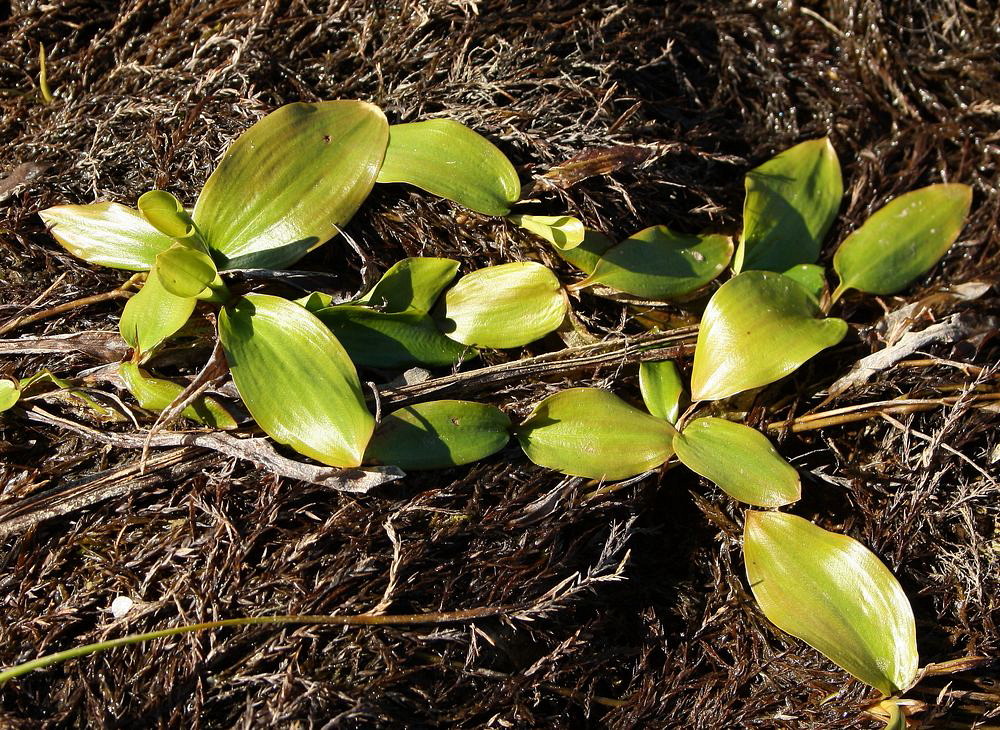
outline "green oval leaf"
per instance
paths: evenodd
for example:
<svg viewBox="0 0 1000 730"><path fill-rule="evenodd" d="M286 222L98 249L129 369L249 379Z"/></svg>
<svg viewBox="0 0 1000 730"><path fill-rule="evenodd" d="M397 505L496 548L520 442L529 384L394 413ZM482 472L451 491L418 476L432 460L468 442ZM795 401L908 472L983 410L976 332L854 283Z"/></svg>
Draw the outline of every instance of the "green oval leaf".
<svg viewBox="0 0 1000 730"><path fill-rule="evenodd" d="M208 254L181 244L176 244L157 256L154 270L164 288L170 293L179 297L197 297L216 280L218 275L214 262Z"/></svg>
<svg viewBox="0 0 1000 730"><path fill-rule="evenodd" d="M725 269L733 254L732 238L722 235L691 235L675 233L665 226L659 225L643 230L608 250L599 261L592 275L578 286L601 284L632 295L649 299L668 299L686 295L709 283Z"/></svg>
<svg viewBox="0 0 1000 730"><path fill-rule="evenodd" d="M566 302L557 279L549 268L534 262L518 262L480 269L464 276L446 293L439 308L439 326L451 339L475 347L498 348L518 347L539 339L559 327L565 317Z"/></svg>
<svg viewBox="0 0 1000 730"><path fill-rule="evenodd" d="M337 338L355 363L365 367L393 369L421 365L435 367L453 365L475 356L477 351L459 343L442 334L429 316L418 312L381 312L361 306L339 305L317 310L315 314Z"/></svg>
<svg viewBox="0 0 1000 730"><path fill-rule="evenodd" d="M275 440L327 465L338 467L359 466L374 427L374 419L366 407L355 368L343 347L315 315L295 303L270 295L250 294L223 308L219 318L219 334L235 384L249 411L260 427Z"/></svg>
<svg viewBox="0 0 1000 730"><path fill-rule="evenodd" d="M20 389L18 383L6 378L0 378L0 413L10 409L17 403L20 397Z"/></svg>
<svg viewBox="0 0 1000 730"><path fill-rule="evenodd" d="M444 468L470 463L489 456L504 448L509 441L511 424L506 414L491 405L459 400L442 400L423 403L394 411L379 422L366 453L366 462L397 466L406 471Z"/></svg>
<svg viewBox="0 0 1000 730"><path fill-rule="evenodd" d="M168 380L153 377L139 368L135 363L124 362L119 365L119 372L126 386L142 408L158 412L168 408L184 389L181 385ZM227 409L216 399L209 396L201 396L182 411L182 415L196 422L218 429L233 429L237 427L237 423Z"/></svg>
<svg viewBox="0 0 1000 730"><path fill-rule="evenodd" d="M639 382L641 395L647 408L652 415L665 420L675 425L682 409L688 400L680 374L675 363L668 361L651 361L641 362L639 368Z"/></svg>
<svg viewBox="0 0 1000 730"><path fill-rule="evenodd" d="M190 216L178 200L168 192L160 190L153 190L145 193L138 199L137 206L142 215L152 226L165 235L175 239L182 239L189 238L195 234L194 226Z"/></svg>
<svg viewBox="0 0 1000 730"><path fill-rule="evenodd" d="M405 258L393 265L370 291L357 301L386 312L399 312L410 311L425 314L429 312L445 287L454 279L460 264L453 259L428 257Z"/></svg>
<svg viewBox="0 0 1000 730"><path fill-rule="evenodd" d="M347 223L370 192L387 146L388 125L380 109L362 101L330 101L315 103L298 102L281 107L254 124L232 144L202 190L192 216L209 246L217 253L221 268L283 268L331 238Z"/></svg>
<svg viewBox="0 0 1000 730"><path fill-rule="evenodd" d="M799 263L814 263L818 258L823 240L838 212L843 194L843 184L839 162L835 150L827 137L801 143L781 153L748 173L745 179L746 194L743 215L743 231L733 265L734 271L760 269L782 272Z"/></svg>
<svg viewBox="0 0 1000 730"><path fill-rule="evenodd" d="M847 332L847 323L837 318L821 319L818 304L805 289L788 277L771 272L747 271L734 277L717 290L707 305L700 327L695 352L691 384L693 400L716 400L771 383L792 372L818 352L839 342Z"/></svg>
<svg viewBox="0 0 1000 730"><path fill-rule="evenodd" d="M803 640L851 674L887 695L910 688L918 670L914 615L899 582L875 555L852 538L829 532L801 518L784 513L751 511L746 514L744 549L748 579L757 602L768 619L784 631Z"/></svg>
<svg viewBox="0 0 1000 730"><path fill-rule="evenodd" d="M783 272L783 274L799 284L818 302L822 298L826 285L825 271L823 267L815 264L799 264Z"/></svg>
<svg viewBox="0 0 1000 730"><path fill-rule="evenodd" d="M594 230L586 229L583 240L578 246L566 249L557 247L553 247L558 256L589 275L593 273L603 254L609 249L615 245L615 241L604 234Z"/></svg>
<svg viewBox="0 0 1000 730"><path fill-rule="evenodd" d="M153 266L156 256L173 244L173 240L154 228L135 210L119 204L106 202L86 205L71 205L55 206L39 212L39 216L50 229L51 235L72 255L93 264L115 268L139 271L149 270Z"/></svg>
<svg viewBox="0 0 1000 730"><path fill-rule="evenodd" d="M675 431L670 424L633 407L610 392L595 388L573 388L556 393L539 402L529 416L515 431L523 450L533 463L570 475L596 479L615 480L630 477L655 468L665 462L672 453L672 439Z"/></svg>
<svg viewBox="0 0 1000 730"><path fill-rule="evenodd" d="M504 216L520 195L520 184L516 170L503 153L484 137L456 121L445 119L436 119L389 126L389 140L384 161L376 179L380 183L407 183L485 215Z"/></svg>
<svg viewBox="0 0 1000 730"><path fill-rule="evenodd" d="M712 481L730 496L744 503L764 507L778 507L798 500L801 495L800 479L795 469L779 455L765 435L750 427L718 418L707 417L692 420L674 437L673 447L679 460L694 472Z"/></svg>
<svg viewBox="0 0 1000 730"><path fill-rule="evenodd" d="M864 224L845 239L834 255L834 268L841 280L834 296L835 301L845 290L853 288L871 294L888 295L902 290L935 265L955 241L963 227L971 205L972 189L962 184L935 184L899 196L874 213Z"/></svg>
<svg viewBox="0 0 1000 730"><path fill-rule="evenodd" d="M586 234L583 224L579 219L569 216L545 216L520 214L510 216L510 220L520 227L525 229L545 240L551 244L558 250L572 250L578 246L584 241Z"/></svg>
<svg viewBox="0 0 1000 730"><path fill-rule="evenodd" d="M165 288L154 266L148 275L142 289L127 302L119 322L119 330L124 340L140 353L146 353L180 330L187 322L194 310L196 303L196 298L176 296Z"/></svg>

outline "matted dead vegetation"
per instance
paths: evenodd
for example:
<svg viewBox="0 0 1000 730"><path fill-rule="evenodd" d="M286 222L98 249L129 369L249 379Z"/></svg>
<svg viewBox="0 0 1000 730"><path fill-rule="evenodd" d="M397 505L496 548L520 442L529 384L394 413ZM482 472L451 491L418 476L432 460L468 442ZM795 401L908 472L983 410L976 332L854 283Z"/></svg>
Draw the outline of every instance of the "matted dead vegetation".
<svg viewBox="0 0 1000 730"><path fill-rule="evenodd" d="M831 134L849 184L835 242L887 199L921 185L948 180L974 185L973 217L945 261L901 298L847 298L846 315L857 334L756 398L755 424L794 418L821 405L824 389L893 337L957 315L950 333L821 406L828 410L898 398L948 401L799 432L780 429L780 449L804 474L803 498L794 512L859 539L879 554L900 579L915 607L922 663L998 654L998 412L974 396L997 386L997 291L983 286L972 300L945 296L950 286L997 281L1000 258L1000 16L993 2L844 0L812 5L736 2L667 3L289 2L15 2L0 15L0 206L0 325L14 317L115 288L125 277L72 259L48 236L35 212L49 205L105 199L132 204L138 193L158 185L191 202L227 143L262 115L287 101L356 98L377 102L394 122L447 114L495 140L543 200L617 236L660 222L685 230L732 226L741 214L743 172L798 140ZM417 612L529 603L517 618L421 629L260 628L197 634L92 656L29 675L0 689L0 725L14 727L496 727L873 728L881 725L862 713L872 693L807 647L772 628L755 607L742 571L739 510L705 481L670 470L592 499L592 486L535 467L514 447L475 466L414 476L359 497L282 479L211 451L154 451L155 467L137 482L137 453L7 413L0 428L0 664L124 633L243 614ZM526 233L400 186L379 187L348 229L380 271L404 255L445 255L471 266L540 257L569 281L574 274ZM925 727L969 727L998 715L996 676L988 665L960 675L928 679L909 695L927 702ZM635 368L613 364L476 390L518 418L543 394L560 386L612 384L625 398L637 398ZM112 300L23 327L6 338L114 329L121 303ZM27 375L43 367L68 376L115 355L98 350L3 355L0 373ZM576 156L629 144L620 168L569 186L537 181L545 172ZM356 289L363 262L337 239L303 261L300 267L336 273L329 286ZM582 295L576 313L599 336L642 331L624 306ZM103 471L108 498L39 521L48 490L93 484ZM39 43L46 45L55 103L45 106L34 93ZM136 609L117 622L107 610L119 593L137 599ZM550 340L526 349L525 356L560 346Z"/></svg>

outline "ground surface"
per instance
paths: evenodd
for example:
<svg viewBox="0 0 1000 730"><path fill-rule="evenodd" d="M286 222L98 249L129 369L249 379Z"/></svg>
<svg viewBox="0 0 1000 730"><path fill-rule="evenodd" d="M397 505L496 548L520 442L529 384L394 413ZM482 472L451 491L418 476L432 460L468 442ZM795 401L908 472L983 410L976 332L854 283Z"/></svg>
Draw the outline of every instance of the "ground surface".
<svg viewBox="0 0 1000 730"><path fill-rule="evenodd" d="M17 315L115 288L124 276L71 259L46 233L35 211L62 202L121 201L158 185L191 202L226 144L257 118L287 101L358 97L380 104L393 122L446 114L497 140L528 182L577 154L618 144L641 145L643 153L613 173L539 194L548 210L570 210L617 237L660 222L685 230L738 225L744 171L794 142L830 134L842 161L848 192L824 254L889 197L930 182L961 181L975 186L972 219L946 260L899 298L847 298L839 308L854 333L796 375L759 394L750 417L756 424L806 413L857 359L882 347L886 312L920 301L912 330L960 312L961 332L914 355L986 367L984 371L937 363L891 368L823 406L826 410L896 397L964 396L932 409L780 436L780 449L804 474L804 498L793 511L865 542L898 574L916 610L922 664L997 653L998 570L997 414L967 397L970 387L995 388L997 291L963 303L940 295L951 285L997 281L1000 246L1000 14L988 0L688 3L266 2L15 2L0 12L0 177L20 171L0 192L0 324ZM774 630L756 609L746 587L740 550L741 510L710 485L676 469L588 501L589 487L532 466L514 446L476 466L418 476L360 498L274 477L242 462L203 452L153 474L142 489L7 532L0 543L0 665L101 638L219 617L282 613L423 612L536 601L531 619L429 628L227 630L121 649L40 671L0 689L0 727L501 727L866 728L880 725L862 713L871 693L803 644ZM469 267L541 257L569 281L576 275L525 233L393 185L378 189L349 227L380 270L404 255L451 255ZM21 500L135 463L138 455L11 415L0 417L0 507L6 519ZM926 727L969 727L997 715L995 676L988 665L958 676L929 678L909 695L927 703ZM638 398L635 365L599 368L468 395L502 404L516 419L546 392L570 385L609 385L626 398ZM22 328L7 338L115 328L122 302L113 300ZM643 329L626 307L584 295L574 306L593 333L603 337ZM91 354L0 355L0 372L23 376L45 366L65 377L102 362ZM307 258L302 267L340 272L344 288L358 284L359 260L336 241ZM35 92L39 43L46 47L55 102L44 106ZM132 613L117 623L106 609L119 593L138 601ZM83 422L63 404L43 405Z"/></svg>

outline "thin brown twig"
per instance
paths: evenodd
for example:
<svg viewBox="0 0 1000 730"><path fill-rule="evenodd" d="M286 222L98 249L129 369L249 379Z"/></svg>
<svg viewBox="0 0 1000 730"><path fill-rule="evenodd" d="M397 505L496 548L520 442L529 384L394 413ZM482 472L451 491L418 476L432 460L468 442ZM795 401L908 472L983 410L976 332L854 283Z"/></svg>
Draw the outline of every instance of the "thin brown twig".
<svg viewBox="0 0 1000 730"><path fill-rule="evenodd" d="M116 299L128 299L135 293L120 287L106 292L70 301L35 313L12 318L0 326L0 336L4 335L23 326L37 322L79 308Z"/></svg>

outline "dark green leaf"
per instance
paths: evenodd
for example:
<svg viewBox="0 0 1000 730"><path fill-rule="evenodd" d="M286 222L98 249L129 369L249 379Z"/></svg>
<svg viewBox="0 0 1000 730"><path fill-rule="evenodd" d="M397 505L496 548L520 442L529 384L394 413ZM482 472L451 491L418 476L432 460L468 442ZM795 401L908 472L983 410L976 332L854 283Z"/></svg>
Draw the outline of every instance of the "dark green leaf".
<svg viewBox="0 0 1000 730"><path fill-rule="evenodd" d="M389 143L377 181L381 183L407 183L485 215L504 216L520 195L520 184L516 170L503 153L484 137L456 121L445 119L436 119L421 122L393 125L389 128Z"/></svg>
<svg viewBox="0 0 1000 730"><path fill-rule="evenodd" d="M826 287L825 270L821 266L813 264L799 264L787 270L783 274L801 285L818 302L821 298Z"/></svg>
<svg viewBox="0 0 1000 730"><path fill-rule="evenodd" d="M515 432L528 458L534 463L569 475L608 480L622 479L656 468L672 455L672 439L675 431L669 423L634 408L610 392L595 388L573 388L556 393L542 400Z"/></svg>
<svg viewBox="0 0 1000 730"><path fill-rule="evenodd" d="M938 184L925 187L899 196L877 211L858 229L845 239L835 253L834 267L841 281L834 295L834 301L845 291L852 288L871 294L887 295L901 291L936 264L957 238L963 227L971 205L972 192L970 186L959 184Z"/></svg>
<svg viewBox="0 0 1000 730"><path fill-rule="evenodd" d="M910 688L916 676L918 664L914 615L899 582L875 555L852 538L829 532L801 518L784 513L751 511L746 514L744 546L748 579L757 602L768 619L783 630L805 641L851 674L887 695Z"/></svg>
<svg viewBox="0 0 1000 730"><path fill-rule="evenodd" d="M249 411L262 429L275 440L325 464L338 467L357 467L360 463L374 427L374 419L366 407L355 368L343 347L316 316L297 304L274 296L250 294L223 309L219 317L219 333L235 384Z"/></svg>
<svg viewBox="0 0 1000 730"><path fill-rule="evenodd" d="M39 215L51 231L54 238L70 253L90 263L107 267L140 271L146 271L152 267L157 255L171 246L174 240L154 229L136 210L117 204L104 202L86 205L69 205L57 206L40 211Z"/></svg>
<svg viewBox="0 0 1000 730"><path fill-rule="evenodd" d="M781 153L748 173L745 180L744 228L733 265L734 271L761 269L781 272L801 263L814 263L818 258L823 240L838 212L843 194L843 184L837 155L828 137L801 143Z"/></svg>
<svg viewBox="0 0 1000 730"><path fill-rule="evenodd" d="M616 243L603 233L587 229L583 241L576 247L567 249L554 247L555 253L575 267L588 274L592 274L596 267L602 255Z"/></svg>
<svg viewBox="0 0 1000 730"><path fill-rule="evenodd" d="M727 282L712 296L702 318L695 353L691 384L693 400L716 400L771 383L792 372L820 351L839 342L846 335L847 325L843 320L834 318L821 319L817 303L802 286L781 274L747 270Z"/></svg>
<svg viewBox="0 0 1000 730"><path fill-rule="evenodd" d="M216 253L221 268L283 268L334 236L347 223L370 192L387 147L388 125L379 108L361 101L332 101L313 103L296 103L285 105L257 122L232 144L201 192L192 217L209 245Z"/></svg>
<svg viewBox="0 0 1000 730"><path fill-rule="evenodd" d="M486 457L505 447L509 440L510 420L503 412L493 406L468 401L442 400L428 402L400 409L383 418L377 426L366 453L366 462L397 466L406 471L444 468L470 463Z"/></svg>

